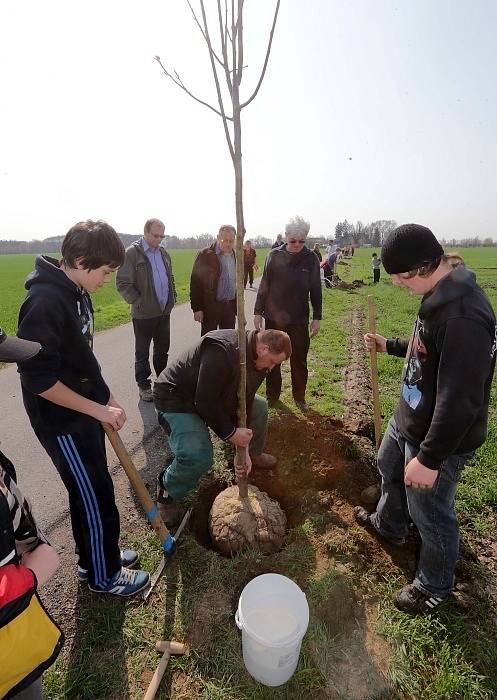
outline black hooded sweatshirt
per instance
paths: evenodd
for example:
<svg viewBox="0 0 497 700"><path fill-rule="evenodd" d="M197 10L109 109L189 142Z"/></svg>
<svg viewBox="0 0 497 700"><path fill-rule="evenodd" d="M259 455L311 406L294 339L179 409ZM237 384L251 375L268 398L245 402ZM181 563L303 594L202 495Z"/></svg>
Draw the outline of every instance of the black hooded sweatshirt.
<svg viewBox="0 0 497 700"><path fill-rule="evenodd" d="M387 353L406 358L402 380L400 401L394 413L399 432L412 444L419 446L418 460L429 469L438 469L446 458L453 454L467 454L479 447L486 439L489 398L496 357L497 333L495 316L488 298L476 283L475 274L461 264L438 283L422 300L411 339L387 339Z"/></svg>
<svg viewBox="0 0 497 700"><path fill-rule="evenodd" d="M57 260L46 256L37 256L34 271L28 277L25 284L28 293L19 313L18 337L39 342L43 348L35 357L18 364L21 380L24 404L31 423L36 433L64 434L82 429L87 422L95 420L86 415L58 405L39 396L60 381L78 394L103 405L108 403L110 391L102 377L99 364L92 351L93 333L93 307L88 293L73 283L61 269Z"/></svg>

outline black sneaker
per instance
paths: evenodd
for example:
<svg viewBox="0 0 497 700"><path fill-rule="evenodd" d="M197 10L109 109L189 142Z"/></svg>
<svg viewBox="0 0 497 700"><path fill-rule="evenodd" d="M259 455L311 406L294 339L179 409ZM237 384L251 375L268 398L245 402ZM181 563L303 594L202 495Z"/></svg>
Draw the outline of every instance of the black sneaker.
<svg viewBox="0 0 497 700"><path fill-rule="evenodd" d="M153 394L153 390L149 387L144 387L140 388L139 386L139 396L142 401L147 402L153 402L154 399Z"/></svg>
<svg viewBox="0 0 497 700"><path fill-rule="evenodd" d="M429 614L435 611L441 604L447 600L447 597L442 598L433 594L427 594L420 590L413 584L409 584L404 587L394 595L394 602L396 607L403 612L413 615Z"/></svg>
<svg viewBox="0 0 497 700"><path fill-rule="evenodd" d="M401 548L405 543L405 538L389 537L379 532L372 521L369 513L361 506L356 506L354 509L355 520L362 526L366 528L366 529L390 544Z"/></svg>

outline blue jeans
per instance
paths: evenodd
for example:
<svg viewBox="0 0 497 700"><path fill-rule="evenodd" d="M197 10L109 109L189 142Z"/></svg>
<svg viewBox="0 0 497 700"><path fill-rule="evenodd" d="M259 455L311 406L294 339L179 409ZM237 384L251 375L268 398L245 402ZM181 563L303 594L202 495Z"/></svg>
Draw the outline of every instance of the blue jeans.
<svg viewBox="0 0 497 700"><path fill-rule="evenodd" d="M166 420L170 428L169 444L174 457L172 462L166 471L164 479L164 486L170 496L176 501L181 501L189 492L195 488L200 478L209 471L213 463L213 448L208 428L206 424L198 414L188 413L176 413L160 412L161 416ZM266 399L256 394L252 408L250 426L253 432L253 436L249 446L250 455L255 456L262 453L266 439L267 433L268 409Z"/></svg>
<svg viewBox="0 0 497 700"><path fill-rule="evenodd" d="M445 597L452 591L454 584L454 573L459 551L459 530L454 505L456 489L464 466L473 453L461 455L451 455L443 462L433 487L429 489L407 487L404 482L404 470L409 461L417 455L419 447L408 442L398 431L395 420L391 417L378 453L378 468L382 477L381 498L370 520L381 535L403 539L408 533L410 519L416 525L421 538L421 549L414 584L425 593Z"/></svg>

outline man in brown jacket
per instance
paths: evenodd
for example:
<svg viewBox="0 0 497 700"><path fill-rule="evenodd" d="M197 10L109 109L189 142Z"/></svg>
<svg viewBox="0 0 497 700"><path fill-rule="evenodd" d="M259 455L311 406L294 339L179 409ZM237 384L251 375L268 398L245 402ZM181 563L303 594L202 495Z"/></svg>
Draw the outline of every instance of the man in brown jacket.
<svg viewBox="0 0 497 700"><path fill-rule="evenodd" d="M190 299L195 321L201 323L201 336L216 329L227 329L235 327L236 310L236 270L235 255L233 249L236 231L232 225L223 225L220 229L215 243L199 252L193 266L190 284Z"/></svg>
<svg viewBox="0 0 497 700"><path fill-rule="evenodd" d="M176 294L171 259L166 250L160 245L164 237L165 228L162 221L152 218L145 223L143 238L133 244L126 250L124 263L117 273L116 282L118 292L130 305L135 338L135 377L139 390L140 398L145 401L153 401L150 379L151 371L149 359L150 345L153 340L153 364L157 378L167 365L170 342L170 314L176 300Z"/></svg>

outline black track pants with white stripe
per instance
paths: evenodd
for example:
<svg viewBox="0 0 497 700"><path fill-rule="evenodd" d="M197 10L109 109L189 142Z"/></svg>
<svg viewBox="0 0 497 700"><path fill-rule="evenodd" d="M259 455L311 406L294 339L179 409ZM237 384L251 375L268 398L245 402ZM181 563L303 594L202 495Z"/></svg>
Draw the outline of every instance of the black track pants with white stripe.
<svg viewBox="0 0 497 700"><path fill-rule="evenodd" d="M88 581L91 586L104 587L121 566L119 543L120 522L115 500L113 484L108 468L106 457L104 431L98 422L90 419L86 421L83 429L67 434L37 434L38 438L52 460L69 494L69 504L73 534L79 556L79 565L88 570Z"/></svg>

